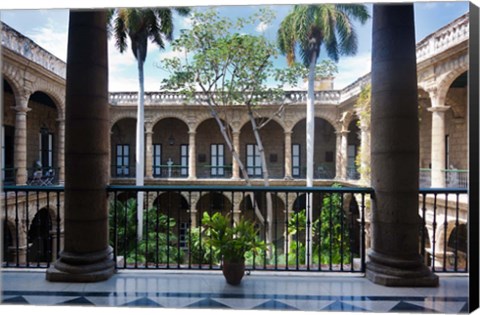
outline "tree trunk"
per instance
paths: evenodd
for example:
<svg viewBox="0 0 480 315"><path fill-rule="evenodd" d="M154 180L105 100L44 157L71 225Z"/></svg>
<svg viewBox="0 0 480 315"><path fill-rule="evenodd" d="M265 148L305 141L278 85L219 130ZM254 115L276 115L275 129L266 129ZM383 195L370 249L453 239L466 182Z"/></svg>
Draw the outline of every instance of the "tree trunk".
<svg viewBox="0 0 480 315"><path fill-rule="evenodd" d="M315 68L316 64L316 52L313 51L309 67L307 100L306 109L306 156L307 160L306 171L306 187L313 187L314 159L314 144L315 122L314 97ZM306 237L306 263L309 264L312 251L312 222L313 218L312 214L313 210L312 203L312 193L306 193L306 212L307 216Z"/></svg>
<svg viewBox="0 0 480 315"><path fill-rule="evenodd" d="M257 124L254 117L253 118L253 113L249 104L247 104L248 109L248 113L252 127L252 128L261 157L262 163L262 173L264 181L264 186L269 188L269 175L268 171L266 158L262 140L259 134ZM267 210L266 208L267 215L267 219L266 224L264 221L264 225L267 230L266 237L266 241L270 249L267 253L271 253L272 235L273 212L272 205L272 198L270 193L266 191L266 196Z"/></svg>
<svg viewBox="0 0 480 315"><path fill-rule="evenodd" d="M219 117L217 112L214 107L210 102L207 102L211 110L211 113L218 125L221 133L233 158L236 160L242 173L247 186L251 186L251 182L245 167L238 154L235 150L231 140L226 131L226 128ZM255 201L253 192L249 192L247 195L250 197L255 213L259 220L263 223L264 219Z"/></svg>
<svg viewBox="0 0 480 315"><path fill-rule="evenodd" d="M137 58L139 86L138 99L137 113L136 136L136 186L144 186L144 138L145 140L144 133L144 78L143 61L140 57L140 46L137 50L138 60ZM137 192L137 221L138 219L137 236L138 240L141 240L143 233L143 200L144 192Z"/></svg>

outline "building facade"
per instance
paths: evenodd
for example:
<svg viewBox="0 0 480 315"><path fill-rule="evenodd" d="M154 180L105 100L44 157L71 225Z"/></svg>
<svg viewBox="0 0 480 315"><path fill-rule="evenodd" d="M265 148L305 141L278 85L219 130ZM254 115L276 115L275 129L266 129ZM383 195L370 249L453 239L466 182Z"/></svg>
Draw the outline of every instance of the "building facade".
<svg viewBox="0 0 480 315"><path fill-rule="evenodd" d="M4 184L35 185L64 182L65 106L65 63L49 53L15 30L3 24L2 34L3 118L2 129L2 179ZM420 184L425 187L467 187L468 167L467 88L469 19L467 13L417 43L417 65L419 101L420 137ZM145 185L241 185L246 182L237 161L233 158L207 105L186 99L178 93L160 92L147 92L145 99ZM315 186L329 186L336 182L346 186L369 185L369 179L358 172L358 164L368 164L370 130L369 124L355 106L360 92L370 83L370 75L366 75L341 90L318 90L315 94ZM265 102L257 106L258 121L269 121L260 131L265 150L270 186L305 186L305 156L306 91L285 91L283 104ZM55 213L46 193L39 197L4 195L5 209L1 214L4 231L4 258L15 260L7 248L22 248L21 260L36 256L45 245L43 235L51 235L48 222L63 221L63 213ZM112 184L134 184L135 168L135 129L137 96L136 92L110 93L110 175ZM233 145L254 185L263 185L261 161L245 106L237 105L227 108L222 118L233 141ZM205 208L214 204L216 208L233 208L239 217L243 209L252 207L245 198L214 194L188 196L177 194L174 201L182 232L188 228L187 222L198 222L198 214ZM427 228L428 243L442 248L453 232L452 226L436 225L431 218ZM277 202L278 219L282 221L305 202L304 197L290 200L279 194ZM468 206L465 199L460 208L460 225L466 226ZM439 222L448 222L455 218L447 203ZM147 198L150 206L166 203L165 195ZM15 217L15 207L26 209L21 218ZM61 240L49 240L61 247ZM355 206L355 201L348 201L348 207ZM21 232L22 237L15 237L17 229ZM356 162L359 151L363 159ZM59 197L58 204L63 205L63 199ZM42 230L34 227L47 226Z"/></svg>

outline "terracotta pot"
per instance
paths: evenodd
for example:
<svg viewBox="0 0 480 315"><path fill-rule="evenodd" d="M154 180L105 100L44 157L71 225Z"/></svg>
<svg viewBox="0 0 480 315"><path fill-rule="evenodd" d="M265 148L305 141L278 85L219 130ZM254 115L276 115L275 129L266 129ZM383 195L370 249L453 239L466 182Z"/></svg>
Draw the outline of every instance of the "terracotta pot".
<svg viewBox="0 0 480 315"><path fill-rule="evenodd" d="M223 264L223 269L222 267L223 274L227 282L228 283L232 285L239 285L244 275L245 267L245 262L243 259L242 261L236 262L224 261Z"/></svg>

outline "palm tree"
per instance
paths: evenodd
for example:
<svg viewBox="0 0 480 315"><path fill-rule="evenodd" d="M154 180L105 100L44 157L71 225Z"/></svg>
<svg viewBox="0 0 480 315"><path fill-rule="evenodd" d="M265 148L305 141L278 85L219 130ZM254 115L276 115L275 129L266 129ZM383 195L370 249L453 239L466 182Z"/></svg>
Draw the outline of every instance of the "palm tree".
<svg viewBox="0 0 480 315"><path fill-rule="evenodd" d="M143 186L144 182L144 73L143 68L147 53L148 42L151 41L161 49L165 49L165 41L171 41L173 38L173 31L174 27L172 10L168 8L123 8L110 11L109 18L109 33L113 33L115 40L115 45L122 54L128 48L127 37L130 37L131 47L132 51L137 61L139 85L137 113L136 138L136 186ZM143 192L138 192L137 214L139 222L138 234L139 240L142 236L143 208ZM190 8L176 8L175 11L180 15L184 16L190 13Z"/></svg>
<svg viewBox="0 0 480 315"><path fill-rule="evenodd" d="M308 83L306 125L306 145L307 165L306 183L307 187L313 187L314 125L314 93L315 67L320 54L320 49L323 44L328 56L336 62L340 55L354 55L357 50L357 39L352 20L359 20L363 25L370 16L365 5L355 4L320 4L318 5L295 5L293 9L284 19L279 28L277 36L277 42L280 52L285 55L290 66L295 62L297 48L299 51L303 65L308 68ZM307 209L311 208L311 194L307 194ZM310 245L307 251L307 256L311 251L311 243L307 240L306 244ZM309 222L312 222L312 211L307 211L309 215ZM312 236L310 228L306 237Z"/></svg>

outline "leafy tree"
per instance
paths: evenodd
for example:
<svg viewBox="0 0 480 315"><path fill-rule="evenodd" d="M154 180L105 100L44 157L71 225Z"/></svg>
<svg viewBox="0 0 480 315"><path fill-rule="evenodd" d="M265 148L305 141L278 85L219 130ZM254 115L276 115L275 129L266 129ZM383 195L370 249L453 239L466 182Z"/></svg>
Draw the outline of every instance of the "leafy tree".
<svg viewBox="0 0 480 315"><path fill-rule="evenodd" d="M122 54L128 48L127 37L130 39L131 47L133 53L137 61L139 85L137 113L136 138L136 186L143 186L144 182L144 70L143 66L147 55L148 42L151 41L161 49L165 49L165 42L173 40L173 26L172 10L168 8L120 8L109 11L109 34L113 34L116 46ZM143 206L143 192L138 192L138 199L139 201L138 206L139 222L142 222ZM179 14L184 16L188 14L191 9L185 8L176 8L175 11ZM142 229L140 225L138 232L138 238L142 238Z"/></svg>
<svg viewBox="0 0 480 315"><path fill-rule="evenodd" d="M287 83L295 85L298 77L294 71L281 71L273 68L272 59L276 57L278 52L274 44L268 41L263 37L240 33L243 28L256 22L269 23L273 17L273 12L266 10L261 10L258 14L246 19L240 18L233 22L229 19L223 18L214 10L203 12L194 12L192 16L192 29L184 30L179 38L172 43L173 49L185 55L182 59L177 57L164 60L163 67L171 76L163 81L162 88L179 91L192 101L196 101L209 106L213 117L218 125L227 147L238 165L247 184L250 185L250 177L233 145L233 137L231 130L227 127L232 115L231 105L242 105L246 106L250 121L262 162L262 172L265 186L269 186L269 176L266 158L262 141L259 130L271 121L272 117L262 119L256 115L255 106L266 99L272 102L281 102L284 93L281 87ZM271 225L273 216L271 196L267 193L267 214L265 219L259 210L255 209L256 214L262 223L267 222L267 242L271 241L272 234ZM267 78L276 78L279 82L277 87L267 86ZM253 194L251 194L252 204L256 204L253 200ZM282 105L278 111L284 110Z"/></svg>
<svg viewBox="0 0 480 315"><path fill-rule="evenodd" d="M354 106L358 116L359 116L358 127L363 128L370 129L371 105L371 84L367 84L367 85L363 87ZM370 152L366 150L370 150L370 142L368 138L366 143L362 143L361 149L356 156L355 163L357 166L361 175L361 178L365 180L369 183L370 181L370 175L371 171L370 166Z"/></svg>

